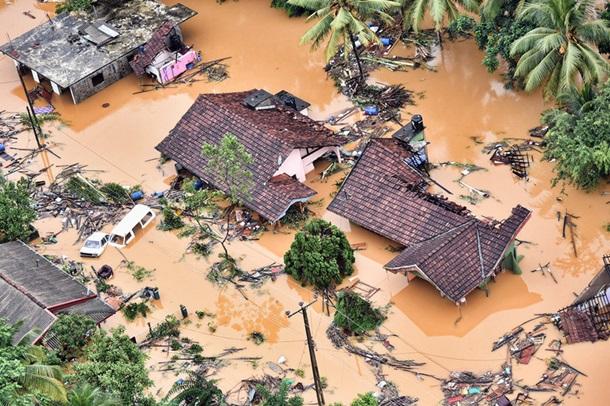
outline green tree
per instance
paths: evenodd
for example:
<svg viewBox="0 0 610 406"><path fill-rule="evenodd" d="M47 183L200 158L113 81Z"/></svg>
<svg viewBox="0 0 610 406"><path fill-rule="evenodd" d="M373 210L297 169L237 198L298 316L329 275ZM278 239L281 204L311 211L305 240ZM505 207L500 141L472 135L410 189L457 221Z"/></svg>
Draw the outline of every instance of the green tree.
<svg viewBox="0 0 610 406"><path fill-rule="evenodd" d="M62 372L60 367L47 364L47 352L43 347L26 344L31 335L27 335L19 342L13 345L13 338L19 326L11 326L0 318L0 404L13 406L32 405L43 399L59 402L66 402L66 392L62 380Z"/></svg>
<svg viewBox="0 0 610 406"><path fill-rule="evenodd" d="M470 12L476 12L479 8L479 0L402 0L403 22L405 29L412 29L417 32L420 28L426 14L428 12L431 16L435 26L435 30L440 38L440 33L444 22L450 23L455 20L460 16L460 10L464 10Z"/></svg>
<svg viewBox="0 0 610 406"><path fill-rule="evenodd" d="M257 388L258 392L261 393L262 401L261 406L302 406L304 403L303 398L299 396L290 396L289 392L290 390L290 382L284 379L280 384L280 386L277 391L273 393L263 386L259 385Z"/></svg>
<svg viewBox="0 0 610 406"><path fill-rule="evenodd" d="M599 54L596 44L610 39L610 30L606 22L598 18L594 0L535 0L525 5L519 13L519 18L530 21L537 26L514 42L511 47L511 56L519 57L514 76L524 79L525 91L531 91L543 86L547 97L555 97L582 84L597 84L605 78L610 68L608 61Z"/></svg>
<svg viewBox="0 0 610 406"><path fill-rule="evenodd" d="M87 384L77 386L69 391L67 397L68 401L66 405L71 406L121 406L120 402L115 398L99 389Z"/></svg>
<svg viewBox="0 0 610 406"><path fill-rule="evenodd" d="M224 397L222 391L216 386L214 381L207 380L202 374L191 371L186 379L182 383L174 385L168 394L174 404L181 406L215 406L222 405Z"/></svg>
<svg viewBox="0 0 610 406"><path fill-rule="evenodd" d="M0 243L20 239L25 239L32 233L31 223L36 217L36 213L33 207L33 203L30 197L30 182L24 178L16 182L10 181L0 175Z"/></svg>
<svg viewBox="0 0 610 406"><path fill-rule="evenodd" d="M231 204L227 213L227 223L226 232L223 239L219 241L223 248L226 257L228 257L228 251L225 244L228 238L230 216L234 207L239 204L242 204L251 197L251 191L253 187L253 176L248 167L253 163L253 158L235 135L230 133L226 133L217 145L205 143L202 148L202 156L207 160L206 165L206 169L214 175L219 187L225 194L228 198Z"/></svg>
<svg viewBox="0 0 610 406"><path fill-rule="evenodd" d="M351 247L344 233L335 226L321 219L313 219L305 225L303 230L297 233L289 251L285 252L284 259L287 273L303 284L312 284L319 289L324 290L331 288L342 280L344 276L351 275L355 258Z"/></svg>
<svg viewBox="0 0 610 406"><path fill-rule="evenodd" d="M345 57L348 57L349 52L353 52L359 69L360 80L364 81L364 74L357 48L356 39L365 47L373 43L379 43L379 39L366 23L370 18L390 23L393 19L389 13L400 6L399 2L386 0L288 0L290 5L301 7L314 12L307 19L319 18L318 22L305 33L301 40L301 44L312 43L312 49L316 49L328 38L325 50L325 56L327 63L335 56L342 45L345 50Z"/></svg>
<svg viewBox="0 0 610 406"><path fill-rule="evenodd" d="M351 406L378 406L378 402L371 392L366 393L357 395L357 398L352 401Z"/></svg>
<svg viewBox="0 0 610 406"><path fill-rule="evenodd" d="M61 359L66 360L73 358L79 355L83 347L87 344L90 333L95 329L95 321L88 316L80 314L65 314L60 316L58 320L53 325L49 333L50 335L54 336L59 344L59 355Z"/></svg>
<svg viewBox="0 0 610 406"><path fill-rule="evenodd" d="M336 311L334 317L334 323L339 327L351 333L359 335L376 328L384 321L385 317L381 310L372 306L372 304L353 291L341 291L337 295Z"/></svg>
<svg viewBox="0 0 610 406"><path fill-rule="evenodd" d="M556 160L555 165L556 181L565 180L581 188L589 190L597 186L602 179L607 179L610 175L610 83L606 83L591 101L581 101L579 109L571 112L557 109L547 112L543 117L543 122L551 126L545 138L547 144L544 156L549 160Z"/></svg>
<svg viewBox="0 0 610 406"><path fill-rule="evenodd" d="M144 397L144 390L152 385L145 364L146 357L125 333L123 326L115 329L111 329L109 334L103 330L99 330L93 335L90 343L85 350L85 358L83 362L74 366L75 373L74 380L79 384L88 384L99 389L104 392L117 396L123 404L135 404Z"/></svg>

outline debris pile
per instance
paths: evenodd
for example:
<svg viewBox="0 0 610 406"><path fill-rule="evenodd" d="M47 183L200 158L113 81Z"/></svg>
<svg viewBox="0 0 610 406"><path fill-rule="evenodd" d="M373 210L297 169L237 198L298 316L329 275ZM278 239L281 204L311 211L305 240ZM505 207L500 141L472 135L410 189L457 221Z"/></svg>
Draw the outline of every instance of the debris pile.
<svg viewBox="0 0 610 406"><path fill-rule="evenodd" d="M26 129L23 125L20 114L13 112L9 112L5 110L0 110L0 142L5 142L9 139L15 136Z"/></svg>
<svg viewBox="0 0 610 406"><path fill-rule="evenodd" d="M501 371L495 373L489 372L479 376L470 372L451 372L449 379L442 382L442 388L445 400L443 404L464 406L473 405L491 405L502 404L499 400L512 391L513 384L512 367L508 364L504 364Z"/></svg>
<svg viewBox="0 0 610 406"><path fill-rule="evenodd" d="M548 363L548 368L543 374L541 379L534 387L528 389L535 391L553 391L561 393L562 397L572 393L573 388L574 390L577 385L576 380L579 375L587 376L586 375L565 362L560 360L557 358L552 358Z"/></svg>

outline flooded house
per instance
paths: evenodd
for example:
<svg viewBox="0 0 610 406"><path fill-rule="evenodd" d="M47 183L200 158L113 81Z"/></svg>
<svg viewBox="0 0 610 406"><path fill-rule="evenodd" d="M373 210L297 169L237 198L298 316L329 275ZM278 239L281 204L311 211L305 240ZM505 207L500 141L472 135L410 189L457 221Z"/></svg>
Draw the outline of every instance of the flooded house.
<svg viewBox="0 0 610 406"><path fill-rule="evenodd" d="M55 17L1 46L0 51L12 59L19 69L30 71L35 82L49 86L58 95L68 91L74 103L78 103L131 73L132 69L130 62L161 27L171 27L171 35L164 37L169 47L182 40L182 36L179 25L195 15L195 11L181 4L167 6L154 0L129 0L115 4L99 1L95 2L91 12L61 13Z"/></svg>
<svg viewBox="0 0 610 406"><path fill-rule="evenodd" d="M562 309L558 313L558 325L566 337L567 342L571 344L580 342L604 340L610 338L610 255L603 256L603 266L601 270L590 282L587 286L576 298L570 305Z"/></svg>
<svg viewBox="0 0 610 406"><path fill-rule="evenodd" d="M101 300L96 293L74 279L43 256L38 254L25 244L19 241L14 241L0 244L0 318L7 320L9 324L21 323L13 341L18 342L32 332L33 342L43 341L47 346L54 347L53 336L46 334L61 314L81 314L89 316L98 324L102 322L115 313L114 309Z"/></svg>
<svg viewBox="0 0 610 406"><path fill-rule="evenodd" d="M404 247L400 254L385 265L385 269L395 273L404 273L408 278L420 277L433 285L445 297L457 304L464 303L467 295L476 288L485 284L501 270L501 262L516 236L531 214L529 210L520 206L513 208L510 216L503 221L485 222L473 216L466 208L437 195L428 192L429 181L426 175L415 167L414 160L417 152L399 137L371 139L359 159L329 206L328 210L393 241Z"/></svg>
<svg viewBox="0 0 610 406"><path fill-rule="evenodd" d="M344 138L336 135L329 129L297 111L302 105L287 104L279 97L257 89L243 92L200 95L168 135L156 148L164 156L176 162L177 166L198 177L209 186L222 190L222 182L206 169L207 160L201 152L204 143L217 144L227 132L234 134L252 157L254 161L248 168L252 174L254 185L248 196L244 196L244 205L272 223L281 219L293 204L306 202L317 193L304 184L306 174L314 170L314 162L326 154L333 154L340 160L339 147L346 142Z"/></svg>

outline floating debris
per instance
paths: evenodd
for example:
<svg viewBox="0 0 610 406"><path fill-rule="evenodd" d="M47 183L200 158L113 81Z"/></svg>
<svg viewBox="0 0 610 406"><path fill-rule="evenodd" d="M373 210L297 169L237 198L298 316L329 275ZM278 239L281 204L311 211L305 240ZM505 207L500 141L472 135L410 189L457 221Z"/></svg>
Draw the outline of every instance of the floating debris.
<svg viewBox="0 0 610 406"><path fill-rule="evenodd" d="M499 404L499 400L507 394L512 392L513 381L512 372L512 367L507 363L502 366L502 370L496 373L488 372L479 376L471 372L451 372L449 379L442 382L442 388L445 400L443 404L450 405L468 406L471 405L494 405Z"/></svg>

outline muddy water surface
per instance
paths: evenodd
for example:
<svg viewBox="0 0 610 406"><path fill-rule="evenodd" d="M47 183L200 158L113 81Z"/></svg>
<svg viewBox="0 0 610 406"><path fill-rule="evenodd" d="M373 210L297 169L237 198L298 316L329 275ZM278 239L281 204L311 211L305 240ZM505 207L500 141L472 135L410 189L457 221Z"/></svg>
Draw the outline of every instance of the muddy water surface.
<svg viewBox="0 0 610 406"><path fill-rule="evenodd" d="M505 218L515 204L522 204L535 212L519 238L532 242L522 246L524 275L501 274L489 287L489 296L482 291L470 295L459 320L458 308L440 297L431 285L384 272L382 266L396 254L387 249L393 243L337 218L325 210L341 173L322 183L317 176L325 164L321 162L307 180L324 201L315 211L346 229L351 243L367 242L367 250L357 252L356 277L382 289L373 298L379 305L393 303L383 331L399 335L389 340L396 346L395 355L427 363L423 370L442 376L455 368L480 372L499 368L505 353L490 353L491 341L533 314L555 310L568 303L600 267L601 254L610 250L608 235L602 228L610 216L606 199L597 192L586 194L569 188L551 188L552 166L535 154L529 181L516 180L506 167L493 167L472 137L487 143L507 137L527 138L526 130L536 125L539 114L545 107L539 94L526 95L505 90L500 77L488 74L480 64L481 54L471 41L447 43L434 62L436 72L421 70L403 73L378 71L372 80L403 85L425 96L403 112L404 121L415 111L424 115L431 159L435 162L454 161L479 165L487 170L471 173L462 182L490 191L492 197L470 208L478 215ZM32 162L31 169L80 162L98 171L87 175L131 185L141 183L146 192L164 189L173 173L170 163L159 167L155 148L200 92L219 92L261 88L273 91L287 89L312 103L312 117L323 119L347 105L324 75L322 57L297 43L307 26L302 20L286 18L281 11L270 9L266 0L230 2L218 6L213 0L184 2L200 14L184 25L185 40L201 50L206 60L229 56L230 79L220 83L197 82L192 85L138 94L138 79L131 75L75 107L67 94L52 101L69 125L50 125L48 143L61 159L50 155ZM191 314L183 334L202 342L207 356L230 346L245 347L244 355L263 357L257 365L237 361L217 374L222 389L229 390L243 377L270 371L264 364L286 355L288 367L309 370L301 319L285 317L284 312L313 297L311 291L284 277L257 290L246 290L247 300L232 287L216 287L204 277L216 254L207 260L185 255L187 241L151 227L123 254L140 265L156 270L149 281L137 282L119 264L123 257L114 249L109 249L100 260L85 260L86 266L108 263L118 271L113 282L128 293L144 286L159 286L162 300L153 302L154 312L150 317L129 322L118 313L105 326L126 325L129 333L143 339L148 329L146 322L154 324L169 314L177 314L180 303L186 305ZM334 349L323 334L330 321L317 306L310 312L322 375L328 378L327 400L348 402L356 393L375 389L375 379L364 362ZM567 347L564 358L586 373L579 398L568 398L567 404L602 405L608 394L605 365L610 364L610 345L606 342ZM230 249L246 270L278 261L291 242L293 230L267 234L258 242L231 242ZM0 25L12 38L43 21L49 6L41 6L29 0L20 0L0 7ZM423 405L438 403L442 393L434 380L419 380L409 373L385 371L404 393L420 398ZM11 61L2 56L0 60L0 109L22 111L25 102ZM169 353L154 348L149 363L159 394L164 394L177 377L171 372L159 372ZM450 198L465 204L458 196L466 191L456 181L460 170L449 165L432 171L433 178L455 193ZM568 239L563 239L555 213L567 210L577 216L577 259ZM41 247L44 252L76 258L78 251L73 231L60 234L58 244ZM517 369L518 376L530 385L537 381L543 369L542 362L536 359L530 367ZM560 283L529 270L549 261ZM58 231L61 225L55 220L40 221L41 233ZM258 347L246 338L255 328L268 338ZM36 145L30 134L22 134L16 146L31 148ZM216 315L199 320L193 315L198 308ZM21 14L30 9L36 20ZM398 54L410 52L397 47L393 52Z"/></svg>

